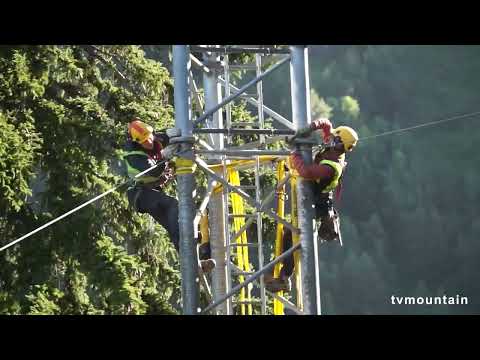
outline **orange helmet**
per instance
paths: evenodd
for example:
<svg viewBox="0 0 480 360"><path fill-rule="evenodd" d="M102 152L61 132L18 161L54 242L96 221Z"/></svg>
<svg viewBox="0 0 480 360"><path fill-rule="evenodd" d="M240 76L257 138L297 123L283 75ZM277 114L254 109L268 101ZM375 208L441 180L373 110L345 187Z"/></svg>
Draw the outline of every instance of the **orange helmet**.
<svg viewBox="0 0 480 360"><path fill-rule="evenodd" d="M154 136L153 131L153 127L137 119L136 119L128 124L128 132L132 139L134 141L146 146L153 144Z"/></svg>

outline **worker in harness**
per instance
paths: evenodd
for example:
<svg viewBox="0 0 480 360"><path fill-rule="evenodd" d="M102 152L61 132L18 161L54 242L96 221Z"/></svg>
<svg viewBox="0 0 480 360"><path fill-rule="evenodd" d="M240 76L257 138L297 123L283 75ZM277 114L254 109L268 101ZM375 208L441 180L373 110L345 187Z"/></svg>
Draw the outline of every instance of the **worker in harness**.
<svg viewBox="0 0 480 360"><path fill-rule="evenodd" d="M358 136L354 129L347 126L340 126L334 129L329 119L321 118L311 123L309 127L298 130L295 136L300 137L311 136L320 146L316 147L313 156L313 163L309 165L305 164L300 153L295 150L291 155L290 161L291 165L303 179L314 181L313 192L313 204L315 208L315 215L318 237L322 241L337 241L341 243L340 222L339 215L333 205L334 191L337 193L335 197L338 201L340 195L342 176L346 166L345 154L352 151L358 140ZM272 274L265 275L264 279L267 289L272 292L287 291L291 289L290 279L294 269L294 259L293 255L284 260L279 279L275 279ZM284 227L283 242L283 252L292 246L292 232Z"/></svg>
<svg viewBox="0 0 480 360"><path fill-rule="evenodd" d="M160 224L165 228L173 245L178 252L179 246L178 200L164 193L163 189L174 177L174 164L172 160L178 150L178 144L169 144L170 140L168 133L157 132L149 125L138 119L135 119L128 124L127 140L123 157L129 178L133 178L138 174L159 163L159 166L142 176L135 179L134 185L128 188L127 193L129 204L140 213L148 213ZM208 273L216 266L213 259L200 259L201 271Z"/></svg>

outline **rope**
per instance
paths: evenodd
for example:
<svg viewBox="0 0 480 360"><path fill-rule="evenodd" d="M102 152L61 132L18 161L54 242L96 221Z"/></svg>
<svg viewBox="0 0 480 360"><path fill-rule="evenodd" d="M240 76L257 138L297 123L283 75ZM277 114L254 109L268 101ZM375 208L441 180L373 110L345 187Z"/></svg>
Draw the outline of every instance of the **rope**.
<svg viewBox="0 0 480 360"><path fill-rule="evenodd" d="M76 212L86 206L98 200L115 191L127 183L131 182L131 179L124 182L88 201L67 212L23 236L15 240L0 248L0 252L1 252L14 245L22 241L40 231L59 221ZM430 122L409 127L390 131L366 137L360 138L359 141L362 141L384 136L401 133L423 127L430 126L459 119L472 117L480 115L480 111L464 114L435 121ZM192 173L196 170L188 160L181 168L180 173ZM169 160L164 160L140 173L135 176L134 178L140 177L168 161ZM185 151L176 154L179 155Z"/></svg>
<svg viewBox="0 0 480 360"><path fill-rule="evenodd" d="M419 128L438 124L455 120L471 117L478 115L480 115L480 111L476 111L478 112L469 113L452 117L435 121L430 122L401 129L394 130L362 138L359 139L359 141L363 141L365 140L379 137L393 134L397 133L401 133L407 131Z"/></svg>
<svg viewBox="0 0 480 360"><path fill-rule="evenodd" d="M74 213L86 206L98 200L115 191L126 184L132 181L132 178L124 182L86 202L69 211L34 230L23 236L15 240L0 248L0 252L1 252L14 245L24 240L38 232L61 220ZM134 178L140 177L151 171L169 160L164 160L134 176ZM176 154L178 155L186 151L184 151Z"/></svg>

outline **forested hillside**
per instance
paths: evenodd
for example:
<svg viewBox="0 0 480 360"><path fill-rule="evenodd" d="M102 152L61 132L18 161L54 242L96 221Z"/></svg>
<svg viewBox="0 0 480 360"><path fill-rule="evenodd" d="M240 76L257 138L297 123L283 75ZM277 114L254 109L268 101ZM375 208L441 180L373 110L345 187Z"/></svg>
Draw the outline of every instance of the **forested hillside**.
<svg viewBox="0 0 480 360"><path fill-rule="evenodd" d="M312 46L309 52L312 116L328 116L335 125L346 124L356 129L361 139L355 151L348 156L342 197L338 207L341 213L344 248L334 244L321 244L320 255L322 312L328 314L480 314L480 283L477 278L480 271L480 221L477 217L480 200L480 160L474 150L480 137L480 117L465 118L379 137L374 136L385 132L480 111L480 46L443 46L343 45L339 46ZM135 115L159 128L173 126L173 91L167 46L40 46L0 46L0 247L122 182L119 159L127 124ZM163 229L147 216L138 215L128 207L126 197L121 191L109 195L0 254L0 314L176 314L179 308L180 284L177 256ZM264 81L264 104L288 118L292 116L288 65ZM469 297L469 305L403 306L389 304L391 296L457 296Z"/></svg>
<svg viewBox="0 0 480 360"><path fill-rule="evenodd" d="M480 118L476 116L362 141L349 157L342 199L339 205L342 217L345 248L325 245L320 248L322 301L324 313L332 314L468 314L480 312L480 287L478 282L480 250L480 223L477 217L480 198L480 163L474 146L480 138ZM310 63L313 112L328 114L335 125L346 124L358 129L360 139L392 130L443 119L480 110L479 92L480 46L316 46L311 49ZM469 297L469 306L406 306L390 305L390 296L454 296L458 295ZM284 98L277 90L282 79L279 73L266 90L266 103L284 112L289 113L289 103L275 100Z"/></svg>
<svg viewBox="0 0 480 360"><path fill-rule="evenodd" d="M1 46L0 51L0 195L0 241L3 245L90 199L122 181L118 171L118 152L124 140L126 125L134 115L159 127L173 124L172 79L162 64L145 58L142 50L136 46L93 47L89 46ZM0 257L0 314L124 314L175 313L179 295L179 275L172 267L176 256L160 226L128 209L126 198L123 193L114 193L2 253Z"/></svg>

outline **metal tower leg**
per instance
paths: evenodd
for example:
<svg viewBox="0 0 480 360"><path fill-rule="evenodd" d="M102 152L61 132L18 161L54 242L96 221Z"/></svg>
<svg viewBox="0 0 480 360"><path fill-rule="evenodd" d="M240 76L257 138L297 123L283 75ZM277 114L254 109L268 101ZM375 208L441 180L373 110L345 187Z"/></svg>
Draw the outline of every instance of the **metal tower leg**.
<svg viewBox="0 0 480 360"><path fill-rule="evenodd" d="M229 225L226 222L224 206L225 200L225 195L219 191L214 191L209 204L210 232L210 244L212 257L216 262L216 267L212 273L212 290L214 301L224 296L228 290L230 280L227 271L227 264L228 260L226 252L226 248L225 227ZM215 66L209 66L209 72L203 72L203 80L206 112L217 106L221 99L221 88L216 82L217 72ZM207 127L219 128L223 128L222 110L214 113L207 121ZM223 134L217 134L213 136L213 143L209 144L216 150L222 150L224 147ZM227 315L231 313L231 301L227 301L216 309L217 314ZM217 60L216 54L204 54L204 61L209 65L215 64ZM219 160L220 156L213 156L211 157Z"/></svg>
<svg viewBox="0 0 480 360"><path fill-rule="evenodd" d="M266 314L266 298L262 275L288 254L284 254L265 266L262 250L262 212L270 216L298 234L299 229L275 214L268 206L270 194L261 202L260 179L260 155L288 155L289 151L277 151L265 150L265 144L272 142L273 138L267 136L286 134L292 130L279 130L268 132L264 129L264 112L288 128L293 129L305 126L309 123L309 93L307 49L303 47L294 46L287 50L282 48L281 53L292 53L265 71L261 72L262 56L256 55L256 64L231 65L231 69L250 69L256 71L256 78L239 88L230 85L228 53L250 51L257 53L272 53L271 49L251 48L230 48L221 49L213 47L199 47L204 54L203 63L193 56L189 57L203 70L204 76L205 106L204 113L190 123L197 126L206 121L206 129L196 129L195 133L211 135L210 144L199 142L207 150L197 149L197 155L204 154L212 161L223 164L212 168L199 158L195 160L199 167L208 174L210 181L215 180L223 186L223 191L214 191L209 202L210 217L210 233L212 256L217 261L217 267L212 275L212 286L216 299L202 313L215 309L217 314L231 314L233 310L231 296L256 280L260 283L260 299L244 298L242 294L236 303L243 314L248 304L248 314L252 306L260 300L262 314ZM305 249L301 255L303 263L300 271L303 290L300 298L304 298L301 314L320 314L320 308L317 251L313 232L311 200L311 190L308 182L299 182L298 187L298 199L299 209L298 224L303 231L298 242L286 253L290 254L301 246ZM293 124L263 104L262 80L291 59L291 65ZM253 187L239 184L238 172L227 171L230 160L254 157L255 161L249 165L255 167L255 197L249 195L242 190ZM231 122L231 101L238 98L246 98L249 103L257 107L258 123ZM258 263L260 271L253 273L244 265L249 256L237 251L237 256L244 255L238 269L230 260L231 248L246 249L254 245L258 247ZM231 137L237 134L254 134L260 136L259 141L247 144L243 146L231 148ZM244 239L237 241L247 227L251 225L257 219L258 243L247 243ZM225 81L220 78L218 55L224 50ZM307 162L311 161L311 148L307 146L299 149ZM239 205L245 201L256 209L253 214L249 214ZM229 192L237 194L243 199L239 202L236 196L232 198L232 214L229 212ZM257 98L243 93L254 85L257 89ZM225 127L223 123L221 108L226 105L227 116ZM233 287L232 271L242 283ZM221 98L220 82L225 85L225 98ZM283 302L287 306L294 307L291 303L280 296L277 300ZM234 232L232 236L229 219L233 219ZM246 217L246 221L236 221L238 217ZM243 282L243 275L253 275ZM244 126L252 126L256 129L243 129ZM192 84L192 90L197 90L196 84ZM232 88L236 93L231 94Z"/></svg>
<svg viewBox="0 0 480 360"><path fill-rule="evenodd" d="M308 181L299 179L297 183L298 226L301 230L300 241L302 249L301 256L304 314L320 314L320 296L317 247L314 240L313 231L312 186ZM310 115L310 97L308 59L308 48L305 46L291 46L291 62L290 66L292 101L292 117L297 129L308 126L311 122ZM306 164L312 163L311 145L300 145L299 149Z"/></svg>
<svg viewBox="0 0 480 360"><path fill-rule="evenodd" d="M193 225L194 215L194 207L192 195L194 188L194 180L193 173L177 175L177 192L179 200L180 259L180 263L182 278L182 290L183 312L186 315L193 315L198 313L199 309L199 299L198 266L196 246L194 242L194 229ZM181 150L183 154L182 157L193 159L192 142L188 141L190 137L193 141L189 96L188 72L190 67L189 51L187 46L179 45L173 45L173 71L175 80L174 87L174 98L176 127L182 130Z"/></svg>
<svg viewBox="0 0 480 360"><path fill-rule="evenodd" d="M259 264L258 269L263 268L264 264L263 245L263 227L262 212L257 211L257 231L258 253L258 260ZM259 82L257 85L257 91L258 101L257 112L259 125L259 129L264 129L263 97L263 83ZM255 194L256 202L261 203L260 176L260 160L259 156L256 156L255 171L255 183L256 189ZM264 278L262 275L260 279L261 314L266 315L266 302ZM262 56L260 54L256 54L256 73L257 77L261 75ZM265 136L261 134L259 137L260 148L263 148L265 141Z"/></svg>

